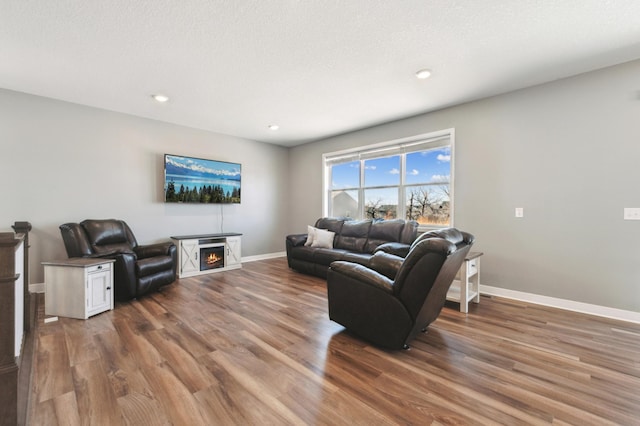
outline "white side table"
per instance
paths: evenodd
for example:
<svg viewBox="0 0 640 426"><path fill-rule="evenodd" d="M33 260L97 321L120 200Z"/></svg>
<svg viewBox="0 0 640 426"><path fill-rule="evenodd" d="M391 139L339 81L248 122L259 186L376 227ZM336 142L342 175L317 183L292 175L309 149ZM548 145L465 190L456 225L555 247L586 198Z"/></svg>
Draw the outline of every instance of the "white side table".
<svg viewBox="0 0 640 426"><path fill-rule="evenodd" d="M469 252L466 257L459 271L459 279L454 280L447 294L447 300L460 303L460 312L468 313L468 303L471 301L475 303L480 303L480 294L479 290L480 282L480 257L484 254L481 252Z"/></svg>
<svg viewBox="0 0 640 426"><path fill-rule="evenodd" d="M114 305L113 274L113 264L116 260L108 259L84 258L72 258L68 259L48 262L43 262L45 275L45 314L50 315L84 319L102 312L113 309Z"/></svg>

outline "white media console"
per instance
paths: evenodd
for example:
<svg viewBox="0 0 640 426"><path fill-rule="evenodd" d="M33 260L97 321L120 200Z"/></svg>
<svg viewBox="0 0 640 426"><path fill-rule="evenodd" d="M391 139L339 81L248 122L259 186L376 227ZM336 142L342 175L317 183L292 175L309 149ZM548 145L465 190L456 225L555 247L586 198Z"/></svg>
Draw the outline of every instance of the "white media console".
<svg viewBox="0 0 640 426"><path fill-rule="evenodd" d="M178 277L181 278L241 268L241 234L237 233L220 233L216 234L209 234L178 236L172 236L171 238L177 246L178 256Z"/></svg>

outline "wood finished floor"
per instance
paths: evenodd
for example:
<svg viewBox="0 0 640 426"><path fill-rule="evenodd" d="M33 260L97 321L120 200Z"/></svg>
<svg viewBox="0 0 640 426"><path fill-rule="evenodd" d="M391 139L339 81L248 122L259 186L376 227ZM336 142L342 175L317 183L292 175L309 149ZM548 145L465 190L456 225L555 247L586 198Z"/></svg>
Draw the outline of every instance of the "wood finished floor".
<svg viewBox="0 0 640 426"><path fill-rule="evenodd" d="M242 269L181 280L156 294L128 303L117 304L116 309L85 320L64 319L44 325L43 303L38 304L33 387L29 411L30 425L133 425L320 424L341 425L413 424L426 425L459 424L517 424L640 425L640 325L598 318L509 300L485 297L465 315L456 310L457 305L447 306L425 334L419 336L408 351L383 351L352 336L328 319L325 281L288 270L285 258L245 263Z"/></svg>

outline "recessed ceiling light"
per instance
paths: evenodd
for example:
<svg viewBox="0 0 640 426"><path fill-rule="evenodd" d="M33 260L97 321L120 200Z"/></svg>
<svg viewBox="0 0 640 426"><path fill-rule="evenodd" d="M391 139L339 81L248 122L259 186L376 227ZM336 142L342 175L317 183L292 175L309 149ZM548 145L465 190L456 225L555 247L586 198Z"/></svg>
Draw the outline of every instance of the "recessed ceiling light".
<svg viewBox="0 0 640 426"><path fill-rule="evenodd" d="M161 94L156 94L152 95L153 100L154 99L158 102L159 102L163 103L168 101L169 99L169 97L165 95Z"/></svg>
<svg viewBox="0 0 640 426"><path fill-rule="evenodd" d="M430 77L431 75L431 70L427 69L424 69L417 71L416 74L415 74L418 79L426 79Z"/></svg>
<svg viewBox="0 0 640 426"><path fill-rule="evenodd" d="M275 124L271 124L273 125L269 125L268 128L273 131L275 131L279 129L279 126Z"/></svg>

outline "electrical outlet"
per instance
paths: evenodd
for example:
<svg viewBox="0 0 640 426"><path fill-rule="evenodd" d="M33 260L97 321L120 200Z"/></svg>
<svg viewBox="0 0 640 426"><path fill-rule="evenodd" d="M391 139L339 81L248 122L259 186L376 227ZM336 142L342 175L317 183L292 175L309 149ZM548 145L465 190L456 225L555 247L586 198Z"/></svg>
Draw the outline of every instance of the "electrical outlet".
<svg viewBox="0 0 640 426"><path fill-rule="evenodd" d="M515 208L515 216L516 218L520 218L524 217L524 209L522 207L519 207Z"/></svg>
<svg viewBox="0 0 640 426"><path fill-rule="evenodd" d="M624 220L640 220L640 208L624 208Z"/></svg>

